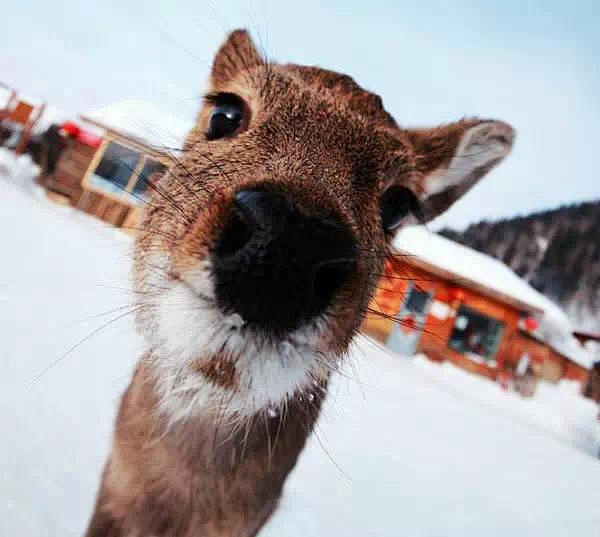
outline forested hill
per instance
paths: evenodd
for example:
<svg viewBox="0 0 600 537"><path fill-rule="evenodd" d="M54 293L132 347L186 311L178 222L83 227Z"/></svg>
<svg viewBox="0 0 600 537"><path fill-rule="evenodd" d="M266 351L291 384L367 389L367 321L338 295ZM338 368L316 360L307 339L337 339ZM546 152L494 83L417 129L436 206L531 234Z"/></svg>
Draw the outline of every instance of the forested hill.
<svg viewBox="0 0 600 537"><path fill-rule="evenodd" d="M462 233L447 228L440 231L442 235L468 246L502 260L534 287L565 308L576 326L590 330L600 331L600 200L558 207L557 208L524 216L490 222L484 221L470 226Z"/></svg>

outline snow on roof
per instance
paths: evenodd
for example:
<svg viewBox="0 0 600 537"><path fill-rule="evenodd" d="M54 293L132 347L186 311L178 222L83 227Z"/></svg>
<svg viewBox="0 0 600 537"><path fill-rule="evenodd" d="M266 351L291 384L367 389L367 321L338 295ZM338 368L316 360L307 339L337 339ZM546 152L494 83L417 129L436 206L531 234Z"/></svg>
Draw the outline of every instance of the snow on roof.
<svg viewBox="0 0 600 537"><path fill-rule="evenodd" d="M188 132L193 126L193 121L185 121L169 114L152 103L138 100L126 100L94 110L82 115L82 119L106 130L110 130L148 145L155 146L159 150L163 148L181 148Z"/></svg>
<svg viewBox="0 0 600 537"><path fill-rule="evenodd" d="M407 226L399 232L393 244L398 251L414 257L428 265L456 276L457 280L473 283L490 291L495 296L499 295L510 298L525 309L542 312L543 316L539 327L535 335L559 352L580 365L590 368L592 360L591 353L582 347L572 335L573 328L566 314L559 306L537 291L510 269L507 265L496 259L434 233L424 226Z"/></svg>
<svg viewBox="0 0 600 537"><path fill-rule="evenodd" d="M535 332L536 337L547 343L557 351L579 365L589 369L591 368L594 360L593 352L589 349L580 344L573 334L574 328L564 311L557 305L546 297L542 295L542 300L546 302L544 309L544 314L539 327Z"/></svg>
<svg viewBox="0 0 600 537"><path fill-rule="evenodd" d="M462 280L477 284L489 290L495 295L503 295L522 305L523 309L536 311L544 310L547 299L529 285L502 262L491 257L434 233L424 226L407 226L400 231L394 242L394 247L404 253L416 257L427 264L455 275L457 280Z"/></svg>

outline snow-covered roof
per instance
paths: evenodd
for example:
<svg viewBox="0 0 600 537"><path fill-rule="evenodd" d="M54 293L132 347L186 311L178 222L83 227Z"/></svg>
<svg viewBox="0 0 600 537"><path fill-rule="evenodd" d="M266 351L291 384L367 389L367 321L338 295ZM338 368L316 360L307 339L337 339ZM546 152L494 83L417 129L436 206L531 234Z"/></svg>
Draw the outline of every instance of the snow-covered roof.
<svg viewBox="0 0 600 537"><path fill-rule="evenodd" d="M540 325L534 334L540 339L548 344L561 354L583 367L591 369L594 359L592 351L582 346L579 342L573 335L574 327L563 310L553 302L543 295L541 295L541 302L545 301L544 312Z"/></svg>
<svg viewBox="0 0 600 537"><path fill-rule="evenodd" d="M434 233L424 226L407 226L400 231L394 242L394 247L401 252L415 257L426 264L450 274L457 283L472 283L489 291L495 296L505 297L511 302L528 311L543 311L547 303L547 299L529 285L502 262L484 254Z"/></svg>
<svg viewBox="0 0 600 537"><path fill-rule="evenodd" d="M394 246L399 252L415 258L422 263L447 275L458 283L470 283L494 296L503 298L527 311L542 313L542 319L535 335L559 352L580 365L590 368L592 360L591 353L582 347L572 335L573 328L565 312L556 304L533 288L502 262L489 256L434 233L424 226L407 226L400 231L394 241Z"/></svg>
<svg viewBox="0 0 600 537"><path fill-rule="evenodd" d="M152 103L138 100L126 100L91 111L81 115L82 119L105 130L109 130L138 141L144 144L153 146L159 151L163 148L181 148L187 134L193 126L193 120L185 121L166 112Z"/></svg>

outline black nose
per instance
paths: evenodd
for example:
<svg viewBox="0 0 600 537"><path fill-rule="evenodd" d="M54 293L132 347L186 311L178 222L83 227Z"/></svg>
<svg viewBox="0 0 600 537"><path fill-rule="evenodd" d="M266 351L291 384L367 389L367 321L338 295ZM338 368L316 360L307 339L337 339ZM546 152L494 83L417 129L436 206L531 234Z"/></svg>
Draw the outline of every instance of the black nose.
<svg viewBox="0 0 600 537"><path fill-rule="evenodd" d="M280 193L256 189L240 191L235 197L227 224L220 237L214 252L213 259L217 302L224 311L238 313L247 323L272 334L282 335L306 323L325 311L339 287L356 268L356 241L347 227L328 218L308 217L296 208Z"/></svg>

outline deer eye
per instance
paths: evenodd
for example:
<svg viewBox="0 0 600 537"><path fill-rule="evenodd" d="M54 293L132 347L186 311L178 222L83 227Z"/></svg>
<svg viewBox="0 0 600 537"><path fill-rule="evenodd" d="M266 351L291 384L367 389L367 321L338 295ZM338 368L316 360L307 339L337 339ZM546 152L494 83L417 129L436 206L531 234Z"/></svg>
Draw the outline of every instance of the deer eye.
<svg viewBox="0 0 600 537"><path fill-rule="evenodd" d="M421 216L420 203L416 196L409 188L402 186L393 186L384 193L381 199L380 209L383 227L386 232L392 232L404 223L411 215L420 220Z"/></svg>
<svg viewBox="0 0 600 537"><path fill-rule="evenodd" d="M226 94L224 95L218 95L210 98L213 103L214 107L210 116L208 130L206 135L209 140L214 140L230 136L236 133L242 125L244 117L244 103L234 95Z"/></svg>

